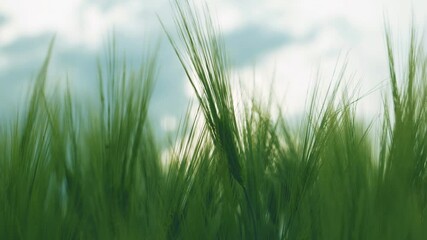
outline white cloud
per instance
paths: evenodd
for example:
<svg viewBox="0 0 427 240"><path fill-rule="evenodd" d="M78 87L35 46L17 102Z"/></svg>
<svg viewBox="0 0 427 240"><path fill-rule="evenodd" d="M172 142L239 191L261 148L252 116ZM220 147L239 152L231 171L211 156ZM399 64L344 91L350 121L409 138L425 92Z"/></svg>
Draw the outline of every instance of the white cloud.
<svg viewBox="0 0 427 240"><path fill-rule="evenodd" d="M1 38L2 42L7 41L11 41L22 35L35 35L45 31L59 31L68 30L73 27L74 21L79 12L79 6L81 6L82 0L70 0L66 1L44 0L31 1L21 0L8 0L3 5L2 10L8 19L8 22L4 25L6 34L2 34Z"/></svg>
<svg viewBox="0 0 427 240"><path fill-rule="evenodd" d="M9 43L20 37L27 36L35 36L39 34L47 32L56 33L60 39L74 45L83 45L89 48L94 48L99 47L106 36L113 28L132 34L136 32L142 32L147 28L147 24L144 20L143 13L156 20L155 11L158 10L159 4L153 3L146 4L140 1L126 1L116 5L103 11L97 4L80 0L65 0L61 1L53 0L36 0L32 1L22 0L6 0L0 11L7 17L7 21L0 30L0 46ZM150 11L143 11L147 8L150 9L150 7L155 8Z"/></svg>
<svg viewBox="0 0 427 240"><path fill-rule="evenodd" d="M340 53L350 52L349 72L357 72L357 76L361 79L362 93L368 91L387 78L387 71L385 63L383 16L387 16L394 31L404 46L413 11L418 26L427 26L427 0L316 0L286 0L208 0L225 35L246 25L254 24L278 31L285 32L298 40L258 59L256 69L257 88L265 92L269 91L273 70L276 69L276 95L280 100L283 95L286 100L286 109L290 112L299 112L303 107L308 89L314 85L315 73L320 64L326 77L332 70ZM122 32L143 37L143 33L158 27L156 13L167 22L171 22L169 1L147 1L133 0L118 2L112 8L101 9L96 3L80 0L6 0L1 3L1 10L8 20L0 27L0 46L11 42L23 36L35 36L44 32L56 32L60 42L66 42L66 45L75 45L82 46L86 49L97 50L109 32L114 27ZM234 69L240 75L252 79L252 66ZM7 68L7 62L4 56L0 56L0 68ZM189 98L194 97L188 87L184 87ZM370 112L376 112L371 104L366 104ZM331 80L325 77L324 81Z"/></svg>
<svg viewBox="0 0 427 240"><path fill-rule="evenodd" d="M268 0L263 2L255 1L249 1L241 10L247 12L246 22L253 22L288 32L295 37L303 39L314 31L317 36L306 41L295 42L259 59L256 71L258 78L263 80L257 83L257 88L264 92L270 89L270 78L264 76L271 76L276 65L276 81L275 94L279 97L284 96L285 102L283 107L286 112L292 114L298 113L303 109L308 90L314 87L316 69L320 67L325 76L320 79L328 84L339 55L349 52L349 60L348 73L356 73L354 81L358 82L360 87L360 95L366 93L384 83L388 76L387 72L384 39L384 12L396 36L403 39L394 39L402 43L397 46L406 46L408 34L412 15L411 2L394 0L390 1L375 1L369 0L351 1L333 0L311 1L306 0L296 1L285 1ZM380 94L386 90L387 85L360 101L361 112L371 115L376 114L380 108L382 100ZM413 1L413 8L418 26L427 25L427 1ZM237 70L238 74L250 79L253 71L250 67Z"/></svg>
<svg viewBox="0 0 427 240"><path fill-rule="evenodd" d="M176 117L174 116L169 115L165 115L161 120L161 126L163 131L167 132L171 132L176 130L178 126L178 121Z"/></svg>

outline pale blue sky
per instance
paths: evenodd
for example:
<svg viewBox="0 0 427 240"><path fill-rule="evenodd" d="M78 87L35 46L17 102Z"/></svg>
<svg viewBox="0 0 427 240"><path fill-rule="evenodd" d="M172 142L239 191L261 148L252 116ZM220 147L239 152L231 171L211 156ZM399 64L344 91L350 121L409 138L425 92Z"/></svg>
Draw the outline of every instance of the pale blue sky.
<svg viewBox="0 0 427 240"><path fill-rule="evenodd" d="M251 84L255 67L255 86L263 94L274 94L280 100L284 99L283 110L293 115L303 109L307 89L314 85L316 70L321 67L324 81L329 81L334 66L340 54L348 52L349 72L356 74L355 80L360 84L362 93L370 90L388 77L384 47L383 15L387 15L394 32L401 37L400 42L404 44L410 23L411 3L420 29L427 27L427 2L422 0L407 1L402 0L216 0L206 0L213 10L213 14L218 21L233 63L233 72L238 78ZM184 113L189 99L193 97L178 62L161 29L156 14L173 30L169 0L103 0L84 1L80 0L2 0L0 4L0 116L14 111L19 101L25 94L25 88L36 73L41 64L51 37L56 33L57 37L50 74L52 82L64 82L67 73L78 94L87 95L96 81L96 57L101 54L109 33L114 27L119 45L133 63L137 63L141 58L141 54L150 42L161 41L159 56L159 80L156 84L151 106L153 116L167 129L173 128L174 122ZM361 105L369 115L376 112L381 100L378 93L368 98ZM274 71L275 81L274 93L267 93Z"/></svg>

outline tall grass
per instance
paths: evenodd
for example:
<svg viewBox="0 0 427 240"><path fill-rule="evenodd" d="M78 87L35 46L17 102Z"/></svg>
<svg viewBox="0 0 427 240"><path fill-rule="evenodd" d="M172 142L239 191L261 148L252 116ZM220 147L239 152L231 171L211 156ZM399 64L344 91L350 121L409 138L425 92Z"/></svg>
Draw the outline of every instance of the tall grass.
<svg viewBox="0 0 427 240"><path fill-rule="evenodd" d="M69 90L62 94L48 93L45 88L53 42L36 79L25 109L12 123L0 123L0 239L427 239L427 186L426 171L427 149L427 59L414 29L403 74L397 73L390 31L386 32L392 102L385 101L381 134L377 135L356 116L356 102L345 95L339 99L339 86L331 87L326 98L322 99L314 92L303 120L296 128L283 116L273 120L266 107L254 98L243 103L243 111L238 111L230 85L230 66L220 37L206 9L200 12L185 0L175 4L177 37L167 30L168 35L198 99L197 111L189 110L166 156L153 134L148 119L149 101L157 71L155 54L149 55L139 69L131 69L117 56L114 40L109 46L106 63L98 65L99 101L95 108L77 103ZM343 81L345 68L338 76Z"/></svg>

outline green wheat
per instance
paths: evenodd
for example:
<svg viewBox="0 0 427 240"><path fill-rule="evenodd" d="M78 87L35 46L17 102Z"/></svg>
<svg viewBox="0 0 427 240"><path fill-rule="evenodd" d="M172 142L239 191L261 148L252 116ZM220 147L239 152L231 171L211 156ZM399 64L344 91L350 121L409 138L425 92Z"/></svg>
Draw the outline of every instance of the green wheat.
<svg viewBox="0 0 427 240"><path fill-rule="evenodd" d="M200 10L185 0L174 3L177 35L165 29L199 102L194 117L190 107L166 156L167 164L162 163L162 144L155 138L148 119L149 101L156 77L157 63L155 54L149 54L139 69L131 69L124 59L118 59L114 38L107 50L107 60L98 65L98 107L79 104L69 89L63 94L46 93L45 88L53 40L24 109L12 122L0 122L0 239L7 239L427 239L427 234L427 58L414 28L411 33L411 40L403 74L397 73L390 31L386 28L386 33L392 101L384 101L381 133L378 137L356 115L356 100L345 95L339 99L339 85L330 87L327 97L321 100L316 91L312 96L305 116L298 126L292 125L283 115L274 120L265 106L254 98L244 102L244 111L237 111L230 84L230 67L224 45L207 8ZM340 82L344 81L344 67L339 75Z"/></svg>

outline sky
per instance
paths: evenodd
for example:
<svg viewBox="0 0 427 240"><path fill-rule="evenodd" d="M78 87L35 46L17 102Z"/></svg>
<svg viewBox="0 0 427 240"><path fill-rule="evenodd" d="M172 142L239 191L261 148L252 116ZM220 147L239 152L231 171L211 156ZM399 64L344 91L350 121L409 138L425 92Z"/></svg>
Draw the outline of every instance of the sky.
<svg viewBox="0 0 427 240"><path fill-rule="evenodd" d="M206 0L212 11L212 15L219 25L231 61L233 78L249 91L255 89L261 99L273 95L284 112L289 115L301 114L310 89L319 81L326 85L335 79L333 73L336 66L341 67L347 62L346 84L357 87L360 95L376 90L362 99L359 104L362 114L375 117L381 105L381 93L387 90L387 64L384 35L384 18L389 22L397 48L405 50L412 20L420 32L427 30L427 1L422 0L211 0ZM28 92L28 87L41 65L51 39L55 34L56 38L49 74L51 86L64 84L69 79L76 95L87 96L92 94L96 84L96 59L103 56L108 36L114 31L120 49L132 63L137 64L143 57L143 53L159 42L159 72L151 103L151 116L163 131L167 132L175 129L180 118L185 112L189 101L195 97L159 22L159 17L169 29L174 30L170 0L31 0L1 0L0 5L0 118L14 113Z"/></svg>

